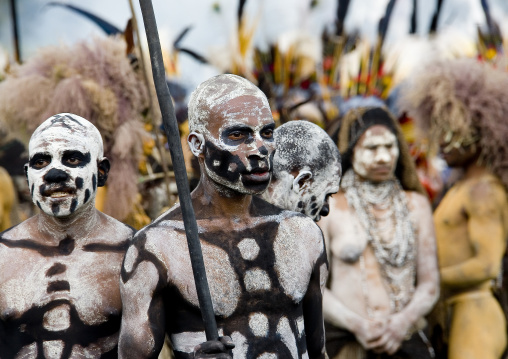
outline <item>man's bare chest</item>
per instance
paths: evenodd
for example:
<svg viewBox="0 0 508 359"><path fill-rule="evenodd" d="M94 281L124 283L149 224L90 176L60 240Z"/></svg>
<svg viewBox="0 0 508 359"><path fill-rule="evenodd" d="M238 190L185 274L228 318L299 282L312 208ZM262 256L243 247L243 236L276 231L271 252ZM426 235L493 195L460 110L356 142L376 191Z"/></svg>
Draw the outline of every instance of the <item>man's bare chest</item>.
<svg viewBox="0 0 508 359"><path fill-rule="evenodd" d="M49 327L53 325L62 328L71 324L70 317L70 312L75 311L83 323L92 325L107 321L108 316L120 314L121 304L118 281L123 253L116 252L85 250L75 246L70 245L64 250L60 249L51 254L49 248L40 248L36 250L31 246L9 247L2 246L0 262L3 269L0 275L0 318L5 322L20 319L35 308L48 308L53 307L55 303L66 304L58 310L58 314L52 314L51 310L31 315L30 321L40 322ZM61 320L50 320L57 317Z"/></svg>
<svg viewBox="0 0 508 359"><path fill-rule="evenodd" d="M200 236L207 275L215 311L217 315L225 317L238 314L247 308L259 307L260 311L278 310L278 304L285 305L297 304L301 301L307 289L312 270L308 257L308 253L298 239L281 233L278 222L266 222L247 228L228 230L202 228ZM185 301L197 306L193 278L188 274L192 273L183 233L167 241L167 250L173 249L167 260L170 286L176 287Z"/></svg>

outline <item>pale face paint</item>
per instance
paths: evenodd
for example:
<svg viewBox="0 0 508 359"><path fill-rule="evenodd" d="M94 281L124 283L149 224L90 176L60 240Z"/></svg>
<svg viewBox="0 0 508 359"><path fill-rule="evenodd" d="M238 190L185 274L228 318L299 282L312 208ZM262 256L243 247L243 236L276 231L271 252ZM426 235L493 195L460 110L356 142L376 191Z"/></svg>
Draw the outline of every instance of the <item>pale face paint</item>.
<svg viewBox="0 0 508 359"><path fill-rule="evenodd" d="M320 173L314 177L312 183L306 192L301 197L300 201L297 205L295 210L303 213L310 217L316 222L320 220L322 215L324 216L328 215L329 210L328 201L329 197L339 191L339 186L341 170L341 166L339 162L336 162L332 165L328 166L324 172Z"/></svg>
<svg viewBox="0 0 508 359"><path fill-rule="evenodd" d="M29 156L30 160L26 168L27 178L33 201L43 212L49 215L59 217L65 217L77 212L85 205L93 205L97 187L98 177L98 159L102 159L103 146L99 132L90 122L78 116L70 114L60 114L52 117L47 120L36 129L29 143Z"/></svg>
<svg viewBox="0 0 508 359"><path fill-rule="evenodd" d="M360 177L373 182L381 182L393 178L395 171L399 154L398 142L396 137L386 126L380 125L374 125L367 130L360 138L354 148L352 165L354 170Z"/></svg>
<svg viewBox="0 0 508 359"><path fill-rule="evenodd" d="M210 121L203 136L205 146L198 146L195 141L190 143L194 148L203 147L204 159L204 165L206 173L213 181L225 187L244 194L257 194L263 192L267 187L271 179L272 159L275 148L275 142L273 138L273 131L275 126L268 103L258 96L246 95L229 100L220 106L216 106L210 117Z"/></svg>

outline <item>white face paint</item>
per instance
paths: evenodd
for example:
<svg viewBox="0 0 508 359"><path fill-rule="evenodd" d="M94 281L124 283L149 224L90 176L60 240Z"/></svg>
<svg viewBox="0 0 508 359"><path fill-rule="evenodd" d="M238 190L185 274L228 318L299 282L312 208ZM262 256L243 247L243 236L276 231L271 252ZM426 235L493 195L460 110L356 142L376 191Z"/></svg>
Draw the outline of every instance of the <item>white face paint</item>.
<svg viewBox="0 0 508 359"><path fill-rule="evenodd" d="M270 191L264 193L263 198L269 202L285 209L302 213L318 221L322 215L327 215L329 211L327 200L331 194L338 192L341 172L340 155L336 145L325 131L315 124L305 121L290 121L277 128L275 135L277 150L274 156L274 177L270 186Z"/></svg>
<svg viewBox="0 0 508 359"><path fill-rule="evenodd" d="M189 124L191 132L188 141L193 154L197 156L204 156L204 169L208 177L223 188L246 194L257 194L263 192L268 185L271 178L272 162L272 155L275 149L275 143L273 139L273 131L275 126L267 98L256 86L247 80L238 76L226 74L214 77L201 84L193 93L189 102Z"/></svg>
<svg viewBox="0 0 508 359"><path fill-rule="evenodd" d="M307 191L302 194L300 205L304 210L296 209L310 217L316 222L320 220L322 216L328 215L329 211L329 207L328 203L329 197L339 191L339 186L341 170L341 166L338 161L333 164L328 166L324 171L316 175L312 180L312 182L309 186Z"/></svg>
<svg viewBox="0 0 508 359"><path fill-rule="evenodd" d="M225 187L244 194L256 194L265 190L271 178L272 162L272 154L275 149L275 142L273 138L273 131L275 126L270 109L259 97L247 95L232 99L224 104L222 111L212 114L210 122L204 135L204 165L207 175L215 182Z"/></svg>
<svg viewBox="0 0 508 359"><path fill-rule="evenodd" d="M71 114L59 114L48 119L36 129L29 142L29 162L26 169L27 178L33 201L43 212L51 216L64 217L79 211L84 205L93 205L98 181L98 160L102 160L103 150L102 140L98 131L90 122L78 116Z"/></svg>
<svg viewBox="0 0 508 359"><path fill-rule="evenodd" d="M396 136L385 126L381 125L374 125L367 130L360 138L354 148L352 165L354 170L360 177L373 182L379 182L391 179L394 175L399 155L399 150Z"/></svg>

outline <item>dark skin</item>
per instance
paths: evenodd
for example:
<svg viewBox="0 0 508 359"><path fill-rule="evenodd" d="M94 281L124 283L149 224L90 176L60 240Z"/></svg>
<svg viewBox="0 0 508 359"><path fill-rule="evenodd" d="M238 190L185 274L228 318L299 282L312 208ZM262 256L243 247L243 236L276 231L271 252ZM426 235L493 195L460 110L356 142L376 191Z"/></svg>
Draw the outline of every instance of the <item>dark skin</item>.
<svg viewBox="0 0 508 359"><path fill-rule="evenodd" d="M165 334L169 335L177 358L221 358L236 357L255 358L266 353L279 353L280 357L290 358L307 352L310 358L324 358L324 338L321 308L321 282L326 271L326 257L321 233L311 220L299 214L285 214L279 209L251 195L266 186L271 169L273 120L268 108L262 107L261 115L251 115L243 109L257 108L261 103L257 97L244 96L229 101L221 108L216 108L209 116L206 138L192 133L188 139L193 153L197 153L202 175L198 186L191 196L197 220L207 274L219 332L223 337L217 342L202 343L205 337L192 278L180 210L178 205L138 234L125 259L121 285L124 310L120 340L120 357L155 358L159 353ZM300 235L304 239L302 245L286 249L293 259L301 257L301 265L305 270L290 273L287 264L291 259L280 250L290 237ZM232 346L228 336L236 345L232 352L227 350ZM297 330L304 327L305 335L299 335ZM303 230L297 223L307 224ZM303 290L294 291L293 286Z"/></svg>
<svg viewBox="0 0 508 359"><path fill-rule="evenodd" d="M97 187L105 184L109 169L109 161L105 158L97 158L97 144L99 139L91 135L86 142L80 141L85 135L76 136L73 131L75 127L62 126L50 136L40 135L38 145L31 146L30 161L25 168L32 195L41 208L41 212L18 225L0 234L0 353L1 358L56 358L63 359L78 357L103 358L116 357L122 307L118 281L122 259L135 230L94 209L94 200ZM53 136L61 130L61 136ZM64 124L74 123L67 119Z"/></svg>

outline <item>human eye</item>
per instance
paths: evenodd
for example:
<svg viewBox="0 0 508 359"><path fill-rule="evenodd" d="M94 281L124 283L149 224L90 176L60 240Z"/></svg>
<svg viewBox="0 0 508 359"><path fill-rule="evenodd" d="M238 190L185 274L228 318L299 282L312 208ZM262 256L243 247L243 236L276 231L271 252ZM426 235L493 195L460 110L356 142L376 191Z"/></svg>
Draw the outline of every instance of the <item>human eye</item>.
<svg viewBox="0 0 508 359"><path fill-rule="evenodd" d="M71 157L67 159L66 162L71 165L77 165L81 163L82 162L80 158L75 157Z"/></svg>
<svg viewBox="0 0 508 359"><path fill-rule="evenodd" d="M62 157L62 163L67 166L70 167L76 167L86 165L86 163L90 162L90 154L88 153L84 154L79 151L66 151Z"/></svg>
<svg viewBox="0 0 508 359"><path fill-rule="evenodd" d="M41 169L47 166L51 163L51 157L48 155L35 155L30 161L30 167L34 168L35 169Z"/></svg>
<svg viewBox="0 0 508 359"><path fill-rule="evenodd" d="M243 131L233 131L228 134L228 139L236 141L241 140L245 138L245 133L241 132Z"/></svg>
<svg viewBox="0 0 508 359"><path fill-rule="evenodd" d="M273 132L274 132L273 128L265 128L267 129L263 129L261 132L262 137L269 139L273 138Z"/></svg>

